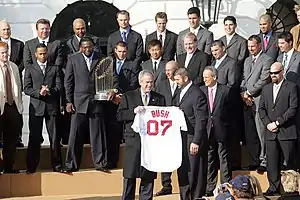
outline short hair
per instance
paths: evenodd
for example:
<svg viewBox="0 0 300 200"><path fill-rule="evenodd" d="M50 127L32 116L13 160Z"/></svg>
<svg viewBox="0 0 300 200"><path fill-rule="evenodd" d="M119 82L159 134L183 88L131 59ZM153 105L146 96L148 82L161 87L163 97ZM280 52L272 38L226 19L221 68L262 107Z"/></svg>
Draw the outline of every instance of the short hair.
<svg viewBox="0 0 300 200"><path fill-rule="evenodd" d="M261 40L259 36L257 35L251 35L248 39L248 41L254 41L254 40L259 44L261 44Z"/></svg>
<svg viewBox="0 0 300 200"><path fill-rule="evenodd" d="M155 16L155 20L156 22L158 18L163 19L169 20L167 18L167 14L164 12L158 12Z"/></svg>
<svg viewBox="0 0 300 200"><path fill-rule="evenodd" d="M269 22L272 22L272 19L270 15L268 14L264 14L260 16L259 20L263 19Z"/></svg>
<svg viewBox="0 0 300 200"><path fill-rule="evenodd" d="M154 39L148 42L148 51L151 47L158 46L160 47L158 48L162 48L162 44L159 40L155 39Z"/></svg>
<svg viewBox="0 0 300 200"><path fill-rule="evenodd" d="M184 36L184 40L186 38L192 38L194 42L197 42L197 37L194 33L190 32L188 33Z"/></svg>
<svg viewBox="0 0 300 200"><path fill-rule="evenodd" d="M124 10L121 10L117 12L116 17L117 17L117 19L120 14L123 15L128 15L126 16L130 17L130 15L128 11Z"/></svg>
<svg viewBox="0 0 300 200"><path fill-rule="evenodd" d="M293 170L289 170L287 171L282 171L281 174L281 183L283 187L284 192L289 193L298 192L299 184L299 182L300 174Z"/></svg>
<svg viewBox="0 0 300 200"><path fill-rule="evenodd" d="M3 48L7 48L8 50L8 44L6 42L0 41L0 49L2 47Z"/></svg>
<svg viewBox="0 0 300 200"><path fill-rule="evenodd" d="M124 48L128 49L128 47L127 43L123 41L120 41L116 43L115 48L116 50L118 46L122 47L126 47Z"/></svg>
<svg viewBox="0 0 300 200"><path fill-rule="evenodd" d="M93 40L92 37L88 36L83 36L85 37L82 37L79 43L79 46L81 46L83 42L91 42L94 46L95 44Z"/></svg>
<svg viewBox="0 0 300 200"><path fill-rule="evenodd" d="M41 24L46 24L50 26L50 21L47 19L41 18L43 19L39 19L36 23L36 29L38 29L38 25Z"/></svg>
<svg viewBox="0 0 300 200"><path fill-rule="evenodd" d="M205 70L210 71L212 72L212 76L214 77L218 77L218 70L216 69L212 66L206 66L204 70L203 73Z"/></svg>
<svg viewBox="0 0 300 200"><path fill-rule="evenodd" d="M143 70L139 72L138 78L139 82L141 82L144 76L152 76L153 80L155 76L154 75L151 71L145 70Z"/></svg>
<svg viewBox="0 0 300 200"><path fill-rule="evenodd" d="M233 16L226 16L223 21L224 25L226 21L232 21L235 26L237 23L236 18Z"/></svg>
<svg viewBox="0 0 300 200"><path fill-rule="evenodd" d="M233 189L234 196L236 196L238 198L252 199L255 195L254 194L252 191L241 191L234 188Z"/></svg>
<svg viewBox="0 0 300 200"><path fill-rule="evenodd" d="M47 50L47 46L43 43L40 43L36 45L35 51L37 51L38 48L46 48Z"/></svg>
<svg viewBox="0 0 300 200"><path fill-rule="evenodd" d="M172 60L168 62L167 62L165 66L169 64L171 64L175 69L179 69L180 68L180 64L177 62L173 60Z"/></svg>
<svg viewBox="0 0 300 200"><path fill-rule="evenodd" d="M200 9L197 7L192 7L188 9L187 14L187 15L194 14L196 14L199 18L200 16Z"/></svg>
<svg viewBox="0 0 300 200"><path fill-rule="evenodd" d="M216 40L212 42L211 47L214 46L224 47L225 46L223 42L220 40Z"/></svg>
<svg viewBox="0 0 300 200"><path fill-rule="evenodd" d="M278 39L283 39L287 42L289 43L290 42L294 43L293 42L293 35L289 32L286 31L282 32L282 33L278 35Z"/></svg>
<svg viewBox="0 0 300 200"><path fill-rule="evenodd" d="M182 77L183 77L187 76L188 78L188 70L185 68L181 67L174 72L174 76L178 75Z"/></svg>

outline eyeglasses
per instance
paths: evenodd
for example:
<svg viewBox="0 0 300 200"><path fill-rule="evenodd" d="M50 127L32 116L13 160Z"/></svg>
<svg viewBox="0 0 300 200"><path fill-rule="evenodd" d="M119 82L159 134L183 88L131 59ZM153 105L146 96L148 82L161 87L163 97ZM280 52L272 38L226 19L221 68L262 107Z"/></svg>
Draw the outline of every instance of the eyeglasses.
<svg viewBox="0 0 300 200"><path fill-rule="evenodd" d="M277 75L282 71L282 70L278 71L272 72L270 72L270 75L274 75L272 74Z"/></svg>

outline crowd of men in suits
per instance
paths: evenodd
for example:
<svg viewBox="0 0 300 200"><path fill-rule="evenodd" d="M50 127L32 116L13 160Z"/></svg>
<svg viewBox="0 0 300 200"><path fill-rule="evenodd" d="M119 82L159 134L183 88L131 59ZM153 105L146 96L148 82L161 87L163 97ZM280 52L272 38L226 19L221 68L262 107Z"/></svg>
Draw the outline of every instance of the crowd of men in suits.
<svg viewBox="0 0 300 200"><path fill-rule="evenodd" d="M130 14L124 10L117 12L119 29L109 35L107 45L107 55L113 57L114 85L108 96L110 100L121 99L120 105L114 101L94 101L95 89L95 67L105 57L100 49L99 38L87 33L85 22L81 19L75 19L73 23L74 36L62 41L49 41L50 23L48 19L41 19L36 22L37 37L23 43L10 37L11 31L8 22L0 21L0 74L0 114L1 132L3 136L3 173L19 173L14 167L16 146L20 145L20 136L23 124L22 115L22 91L30 97L29 114L29 140L27 154L27 174L36 173L40 155L40 147L43 141L42 130L44 119L50 142L52 171L71 173L79 170L84 143L89 142L91 146L92 158L96 170L106 172L117 167L120 143L125 140L124 165L124 185L123 200L134 200L136 178L141 178L141 199L151 199L153 195L153 181L156 175L140 166L140 138L131 128L135 114L144 111L144 105L177 106L185 113L188 131L182 131L183 159L182 165L178 170L178 175L181 200L193 199L204 196L211 196L217 183L218 165L221 171L221 182L227 182L231 179L232 171L241 168L241 142L248 150L250 159L247 170L267 171L270 184L267 195L279 193L280 169L299 168L299 163L295 163L294 157L299 154L299 125L296 121L300 115L298 103L300 80L299 74L300 53L293 48L293 36L288 32L277 34L271 30L272 20L266 13L259 18L260 33L246 39L236 33L237 22L234 16L224 17L224 29L226 34L218 40L214 40L213 33L201 26L200 11L197 7L191 7L187 13L190 27L182 31L178 35L166 29L167 14L163 12L156 13L155 20L158 29L146 36L145 46L141 35L130 27ZM172 194L171 173L162 173L162 188L156 195ZM61 157L61 143L68 145L67 153L64 166Z"/></svg>

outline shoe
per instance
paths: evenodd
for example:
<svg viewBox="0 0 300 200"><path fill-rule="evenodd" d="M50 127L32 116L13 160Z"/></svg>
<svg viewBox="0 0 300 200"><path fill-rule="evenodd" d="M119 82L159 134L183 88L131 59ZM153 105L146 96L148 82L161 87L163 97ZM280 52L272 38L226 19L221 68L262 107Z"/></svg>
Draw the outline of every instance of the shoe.
<svg viewBox="0 0 300 200"><path fill-rule="evenodd" d="M111 172L108 168L104 167L98 167L97 166L96 171L100 171L106 173L111 173Z"/></svg>
<svg viewBox="0 0 300 200"><path fill-rule="evenodd" d="M79 171L79 169L67 168L63 169L60 171L63 173L71 173Z"/></svg>
<svg viewBox="0 0 300 200"><path fill-rule="evenodd" d="M63 171L62 167L58 166L58 167L53 168L53 172L58 172L62 173Z"/></svg>
<svg viewBox="0 0 300 200"><path fill-rule="evenodd" d="M9 170L5 170L4 169L3 174L18 174L21 172L19 170L15 169L7 169Z"/></svg>
<svg viewBox="0 0 300 200"><path fill-rule="evenodd" d="M264 166L259 166L256 170L257 172L261 172L262 173L267 171L266 167Z"/></svg>
<svg viewBox="0 0 300 200"><path fill-rule="evenodd" d="M25 147L24 146L24 145L20 140L16 145L16 147L21 148Z"/></svg>
<svg viewBox="0 0 300 200"><path fill-rule="evenodd" d="M265 193L262 194L265 196L280 196L280 193L275 191L272 191L268 189Z"/></svg>
<svg viewBox="0 0 300 200"><path fill-rule="evenodd" d="M161 196L168 195L172 194L172 188L169 188L163 187L160 191L155 194L155 196Z"/></svg>
<svg viewBox="0 0 300 200"><path fill-rule="evenodd" d="M31 175L35 173L37 171L30 170L26 170L26 174L29 175Z"/></svg>

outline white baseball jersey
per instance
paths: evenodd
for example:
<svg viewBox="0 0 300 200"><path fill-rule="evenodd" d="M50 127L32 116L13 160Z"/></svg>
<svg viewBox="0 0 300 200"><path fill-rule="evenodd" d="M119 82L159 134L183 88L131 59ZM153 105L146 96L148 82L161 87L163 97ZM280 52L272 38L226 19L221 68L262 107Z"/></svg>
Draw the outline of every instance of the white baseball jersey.
<svg viewBox="0 0 300 200"><path fill-rule="evenodd" d="M182 149L181 130L187 131L186 123L183 112L177 107L168 107L146 106L146 111L142 113L136 115L132 127L132 129L140 135L141 139L141 165L145 168L150 171L157 172L171 172L177 169L181 166L182 158Z"/></svg>

